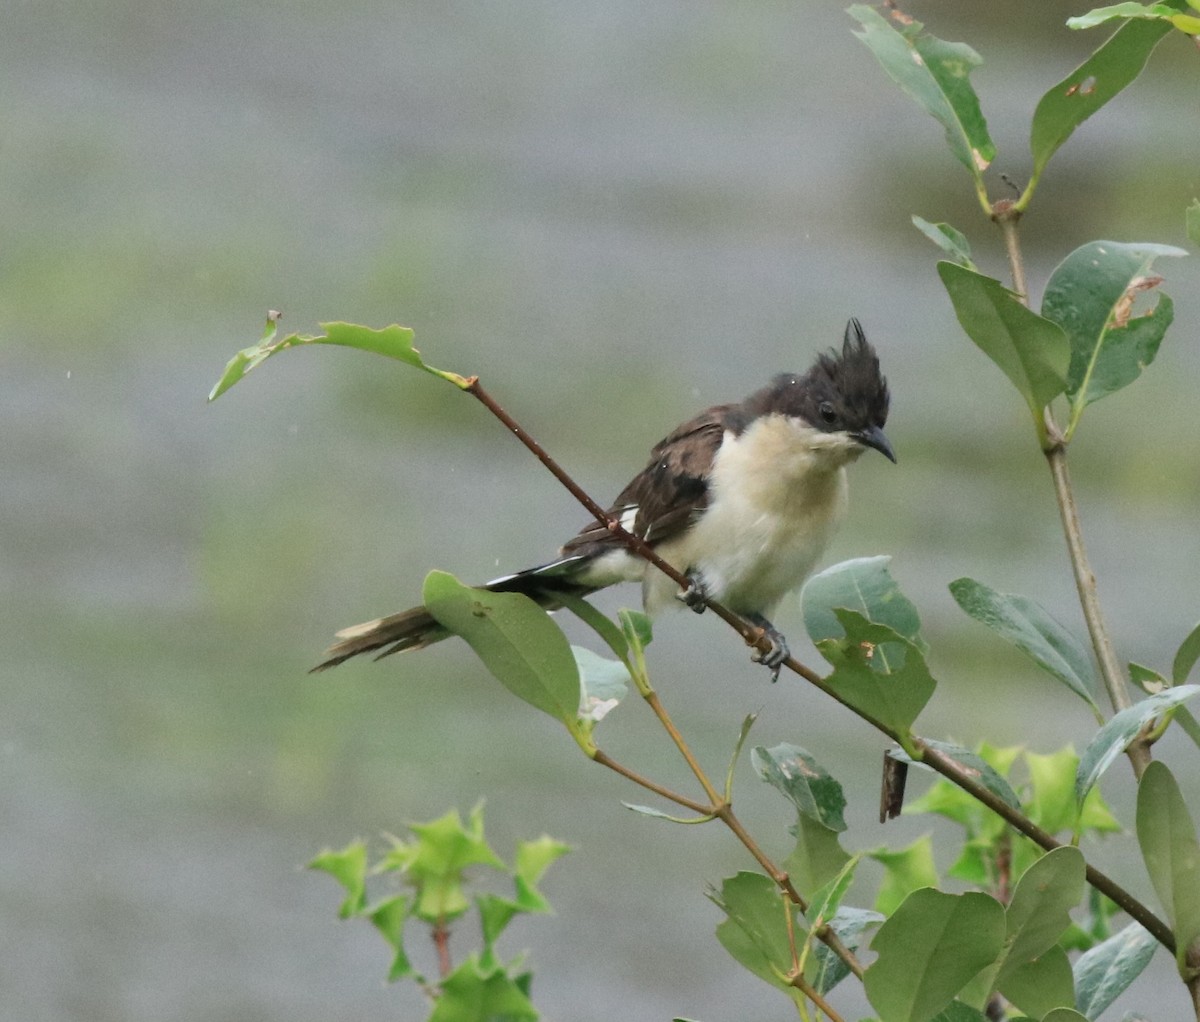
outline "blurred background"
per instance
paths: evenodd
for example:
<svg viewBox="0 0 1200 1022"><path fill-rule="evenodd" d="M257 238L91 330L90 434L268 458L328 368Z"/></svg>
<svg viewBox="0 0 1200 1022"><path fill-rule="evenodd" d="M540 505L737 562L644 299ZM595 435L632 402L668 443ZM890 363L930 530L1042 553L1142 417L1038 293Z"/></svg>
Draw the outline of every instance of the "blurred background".
<svg viewBox="0 0 1200 1022"><path fill-rule="evenodd" d="M851 516L826 560L889 552L894 574L920 608L941 688L918 726L934 738L1081 748L1095 727L1085 707L956 610L945 584L963 574L1037 598L1083 635L1047 475L1014 390L960 333L911 213L964 229L985 272L1006 276L1002 248L932 121L888 82L838 4L807 2L301 2L12 0L0 36L0 330L0 579L6 599L0 627L0 1017L8 1021L422 1019L414 990L384 987L386 948L365 923L338 924L335 884L300 867L317 852L487 800L490 839L506 858L517 839L548 832L576 847L546 878L558 915L518 924L504 949L532 949L535 1003L554 1021L785 1018L787 1002L732 963L710 935L720 916L702 891L752 861L717 827L681 829L630 814L619 802L648 799L584 760L557 726L504 693L462 646L306 676L337 628L414 604L431 567L475 581L543 559L587 517L477 404L437 381L360 353L314 348L279 357L210 407L204 399L230 355L257 340L269 307L289 332L334 319L411 326L431 363L482 377L489 388L601 500L611 499L664 432L705 405L743 397L776 371L805 367L857 315L878 347L895 396L889 430L900 465L869 455L853 470ZM1085 530L1121 656L1163 669L1200 612L1197 262L1160 260L1178 315L1158 360L1135 387L1092 408L1072 452ZM1035 297L1058 259L1092 238L1183 244L1183 208L1200 190L1196 50L1179 36L1163 43L1145 76L1056 155L1023 231ZM651 662L666 703L706 764L720 774L744 714L760 712L752 744L801 743L846 785L851 848L905 844L933 826L927 818L875 823L881 740L795 678L772 685L718 620L678 614L660 623ZM1028 121L1038 98L1104 39L1062 27L1089 3L913 1L905 8L941 37L971 42L987 62L974 78L1000 152L994 171L1026 179ZM674 784L687 780L641 706L630 701L606 720L600 738L610 754ZM790 809L741 765L738 808L774 856L788 852ZM1186 1010L1163 953L1123 1003L1163 1020ZM1087 850L1153 903L1128 835ZM1103 788L1124 819L1132 820L1129 773L1118 763ZM794 606L778 622L814 665ZM412 933L412 955L433 971L423 936ZM866 1006L849 992L839 1002L851 1017Z"/></svg>

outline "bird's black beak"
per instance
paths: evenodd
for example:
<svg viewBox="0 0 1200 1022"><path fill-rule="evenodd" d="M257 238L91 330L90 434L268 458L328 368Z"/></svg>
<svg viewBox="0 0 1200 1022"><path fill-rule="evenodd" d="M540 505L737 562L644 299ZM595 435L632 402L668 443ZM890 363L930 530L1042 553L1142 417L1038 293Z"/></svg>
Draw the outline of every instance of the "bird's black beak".
<svg viewBox="0 0 1200 1022"><path fill-rule="evenodd" d="M878 451L894 463L898 462L889 441L881 428L876 426L872 426L853 434L854 438L860 443Z"/></svg>

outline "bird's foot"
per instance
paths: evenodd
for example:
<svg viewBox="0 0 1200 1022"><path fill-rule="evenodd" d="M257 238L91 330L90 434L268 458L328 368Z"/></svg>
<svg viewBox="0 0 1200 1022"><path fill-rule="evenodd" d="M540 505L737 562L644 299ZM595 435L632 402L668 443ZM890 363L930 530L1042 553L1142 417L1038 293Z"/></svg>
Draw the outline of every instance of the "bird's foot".
<svg viewBox="0 0 1200 1022"><path fill-rule="evenodd" d="M689 570L686 574L688 586L676 594L676 598L697 614L703 613L706 608L709 595L701 575L693 570Z"/></svg>
<svg viewBox="0 0 1200 1022"><path fill-rule="evenodd" d="M786 639L783 634L761 615L746 615L747 620L763 630L765 637L771 645L766 651L756 650L752 658L755 662L762 663L772 671L771 682L777 682L783 663L790 657L790 651Z"/></svg>

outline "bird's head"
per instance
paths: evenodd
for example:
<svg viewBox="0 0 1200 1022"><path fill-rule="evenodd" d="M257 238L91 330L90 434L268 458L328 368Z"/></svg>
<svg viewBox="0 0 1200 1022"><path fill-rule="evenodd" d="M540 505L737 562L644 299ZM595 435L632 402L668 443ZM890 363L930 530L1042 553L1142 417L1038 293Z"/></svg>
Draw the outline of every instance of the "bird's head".
<svg viewBox="0 0 1200 1022"><path fill-rule="evenodd" d="M839 449L845 460L851 460L867 448L875 449L895 463L896 457L883 429L887 419L890 397L885 377L881 374L878 357L866 337L858 320L853 318L848 322L842 347L820 355L805 374L784 373L776 377L771 384L748 399L745 408L751 418L772 413L799 419L818 433L827 435L831 449Z"/></svg>

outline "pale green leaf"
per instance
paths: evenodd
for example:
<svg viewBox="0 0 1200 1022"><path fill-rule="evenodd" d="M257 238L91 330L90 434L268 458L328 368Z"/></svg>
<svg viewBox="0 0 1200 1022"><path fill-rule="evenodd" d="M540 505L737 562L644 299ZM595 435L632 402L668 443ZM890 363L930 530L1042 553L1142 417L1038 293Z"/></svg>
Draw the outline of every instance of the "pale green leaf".
<svg viewBox="0 0 1200 1022"><path fill-rule="evenodd" d="M1075 795L1080 803L1102 774L1123 751L1149 721L1165 713L1200 691L1200 685L1185 685L1151 696L1114 715L1091 740L1081 757L1076 775Z"/></svg>
<svg viewBox="0 0 1200 1022"><path fill-rule="evenodd" d="M1083 953L1074 965L1077 1009L1089 1020L1097 1019L1109 1006L1141 973L1149 962L1158 946L1157 940L1139 924L1131 923L1122 930Z"/></svg>
<svg viewBox="0 0 1200 1022"><path fill-rule="evenodd" d="M1034 600L1020 595L1000 593L973 579L961 578L950 583L949 588L954 599L967 614L988 627L1027 655L1042 668L1069 688L1094 708L1095 675L1088 655L1079 641L1044 608Z"/></svg>
<svg viewBox="0 0 1200 1022"><path fill-rule="evenodd" d="M1156 760L1148 765L1139 783L1136 819L1137 836L1149 876L1171 922L1177 945L1177 959L1182 968L1189 948L1200 935L1200 846L1192 819L1175 779L1165 764Z"/></svg>

